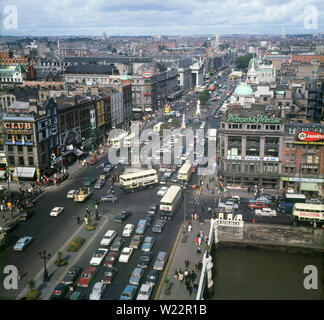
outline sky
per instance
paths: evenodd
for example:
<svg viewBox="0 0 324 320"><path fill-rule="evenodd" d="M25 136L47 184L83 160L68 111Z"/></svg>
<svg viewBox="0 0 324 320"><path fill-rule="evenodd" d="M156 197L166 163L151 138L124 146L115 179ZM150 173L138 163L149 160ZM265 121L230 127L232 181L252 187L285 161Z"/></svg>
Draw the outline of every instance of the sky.
<svg viewBox="0 0 324 320"><path fill-rule="evenodd" d="M182 35L186 36L208 34L281 34L283 27L286 34L293 33L322 33L324 25L324 0L188 0L51 0L0 0L0 35L36 36L98 36L105 32L107 36L116 35Z"/></svg>

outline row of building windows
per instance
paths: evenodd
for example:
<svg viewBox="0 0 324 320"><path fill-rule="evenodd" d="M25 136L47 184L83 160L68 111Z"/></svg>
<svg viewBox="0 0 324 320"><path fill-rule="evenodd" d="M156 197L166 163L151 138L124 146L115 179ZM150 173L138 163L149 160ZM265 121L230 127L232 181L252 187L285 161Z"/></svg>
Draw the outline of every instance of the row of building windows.
<svg viewBox="0 0 324 320"><path fill-rule="evenodd" d="M28 157L28 163L26 163L24 157L20 156L18 158L18 164L21 166L33 166L34 164L34 157ZM17 165L15 164L15 160L14 156L10 156L8 157L9 165L13 166Z"/></svg>
<svg viewBox="0 0 324 320"><path fill-rule="evenodd" d="M262 129L260 124L258 125L256 125L248 124L244 126L241 124L228 124L228 128L231 129L238 129L255 130L260 130ZM280 129L280 125L265 125L264 128L264 130L270 130L274 131L275 130L279 131ZM224 130L225 126L225 123L222 123L222 127Z"/></svg>

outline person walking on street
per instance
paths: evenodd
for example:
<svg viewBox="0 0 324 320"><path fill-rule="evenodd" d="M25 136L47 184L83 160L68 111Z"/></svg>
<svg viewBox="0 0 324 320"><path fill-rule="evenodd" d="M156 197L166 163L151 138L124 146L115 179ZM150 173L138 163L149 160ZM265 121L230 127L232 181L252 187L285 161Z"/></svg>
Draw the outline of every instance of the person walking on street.
<svg viewBox="0 0 324 320"><path fill-rule="evenodd" d="M192 294L193 288L189 283L188 289L190 297Z"/></svg>
<svg viewBox="0 0 324 320"><path fill-rule="evenodd" d="M78 226L80 223L80 217L78 215L77 220Z"/></svg>
<svg viewBox="0 0 324 320"><path fill-rule="evenodd" d="M187 269L188 268L190 264L190 262L187 258L185 261L185 265Z"/></svg>
<svg viewBox="0 0 324 320"><path fill-rule="evenodd" d="M198 245L200 248L201 242L201 237L198 237Z"/></svg>
<svg viewBox="0 0 324 320"><path fill-rule="evenodd" d="M195 242L196 246L198 246L198 240L199 242L198 237L196 237Z"/></svg>

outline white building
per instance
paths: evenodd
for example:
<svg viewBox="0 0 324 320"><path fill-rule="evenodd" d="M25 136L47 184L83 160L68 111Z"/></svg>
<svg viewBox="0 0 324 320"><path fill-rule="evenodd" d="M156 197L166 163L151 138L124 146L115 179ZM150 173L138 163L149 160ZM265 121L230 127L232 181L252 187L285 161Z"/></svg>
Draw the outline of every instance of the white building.
<svg viewBox="0 0 324 320"><path fill-rule="evenodd" d="M123 100L123 94L120 92L110 93L111 111L111 118L112 126L117 126L124 122Z"/></svg>

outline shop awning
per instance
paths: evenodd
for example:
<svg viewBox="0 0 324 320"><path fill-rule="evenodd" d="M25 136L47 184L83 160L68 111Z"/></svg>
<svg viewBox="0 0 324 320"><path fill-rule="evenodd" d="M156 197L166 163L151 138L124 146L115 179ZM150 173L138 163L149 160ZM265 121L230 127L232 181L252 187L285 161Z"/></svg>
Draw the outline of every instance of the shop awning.
<svg viewBox="0 0 324 320"><path fill-rule="evenodd" d="M14 176L16 176L24 178L32 178L34 177L36 168L28 167L16 167L14 171L13 177Z"/></svg>
<svg viewBox="0 0 324 320"><path fill-rule="evenodd" d="M301 182L301 191L305 191L318 192L318 183Z"/></svg>
<svg viewBox="0 0 324 320"><path fill-rule="evenodd" d="M78 157L84 154L84 152L79 149L78 150L77 148L73 150L73 153Z"/></svg>

